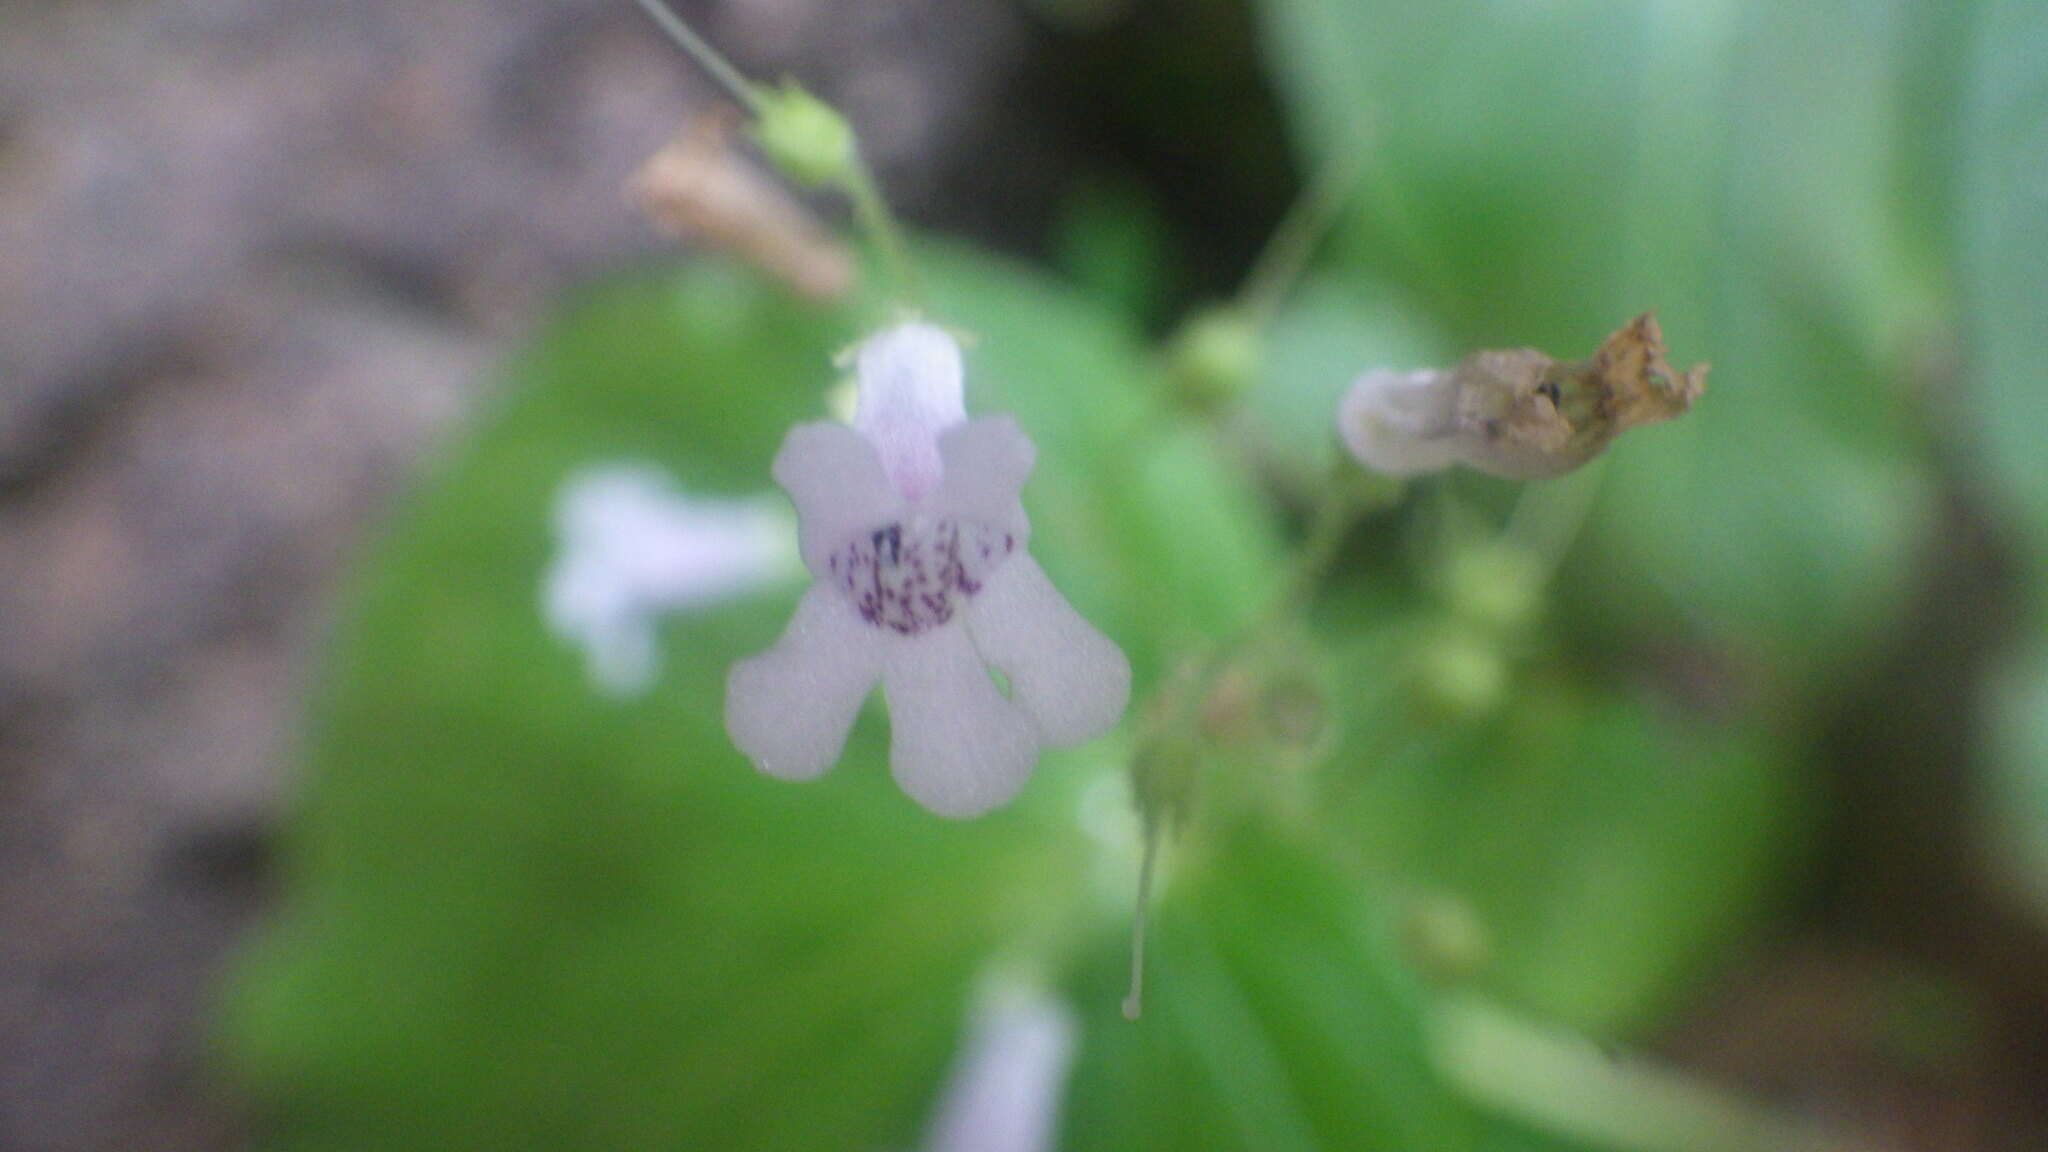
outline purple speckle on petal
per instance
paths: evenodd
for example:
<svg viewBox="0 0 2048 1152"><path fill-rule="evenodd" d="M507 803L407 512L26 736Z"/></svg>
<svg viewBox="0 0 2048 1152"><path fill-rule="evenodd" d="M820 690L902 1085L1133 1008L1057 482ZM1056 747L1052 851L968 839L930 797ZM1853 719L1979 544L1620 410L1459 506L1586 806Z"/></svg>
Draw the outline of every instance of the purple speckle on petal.
<svg viewBox="0 0 2048 1152"><path fill-rule="evenodd" d="M987 577L1016 550L1014 534L997 532L987 525L944 518L893 522L855 538L831 556L830 569L838 586L868 623L909 637L951 621L955 611L955 597L972 597L981 591Z"/></svg>

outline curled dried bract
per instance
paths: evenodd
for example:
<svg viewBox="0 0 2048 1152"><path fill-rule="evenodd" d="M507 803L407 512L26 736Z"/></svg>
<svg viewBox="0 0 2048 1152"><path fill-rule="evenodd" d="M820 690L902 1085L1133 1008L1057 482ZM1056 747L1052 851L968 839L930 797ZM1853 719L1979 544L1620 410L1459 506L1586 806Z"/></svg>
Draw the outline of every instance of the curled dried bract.
<svg viewBox="0 0 2048 1152"><path fill-rule="evenodd" d="M722 115L702 116L647 161L628 183L629 194L662 230L737 257L810 299L827 300L842 296L853 284L854 264L850 251L830 234L792 193L745 158L733 145L731 122Z"/></svg>

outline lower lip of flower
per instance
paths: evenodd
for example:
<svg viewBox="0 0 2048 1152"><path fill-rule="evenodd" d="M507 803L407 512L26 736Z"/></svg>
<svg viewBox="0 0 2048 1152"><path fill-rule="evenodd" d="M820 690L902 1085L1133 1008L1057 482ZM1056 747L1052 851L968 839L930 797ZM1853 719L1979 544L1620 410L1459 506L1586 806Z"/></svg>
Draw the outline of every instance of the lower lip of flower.
<svg viewBox="0 0 2048 1152"><path fill-rule="evenodd" d="M836 549L829 560L831 580L869 625L910 637L950 622L960 603L977 594L991 574L1016 551L1014 534L987 524L948 517L914 517L884 524Z"/></svg>

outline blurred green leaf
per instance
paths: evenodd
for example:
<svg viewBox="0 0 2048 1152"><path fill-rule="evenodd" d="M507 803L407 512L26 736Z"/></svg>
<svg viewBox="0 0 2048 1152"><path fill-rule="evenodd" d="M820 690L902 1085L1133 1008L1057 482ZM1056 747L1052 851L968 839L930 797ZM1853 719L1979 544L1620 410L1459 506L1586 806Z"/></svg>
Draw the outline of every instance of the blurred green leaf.
<svg viewBox="0 0 2048 1152"><path fill-rule="evenodd" d="M2048 449L2042 445L2042 429L2048 426L2048 278L2048 11L2027 0L1988 0L1976 46L1975 79L1967 99L1962 147L1964 220L1961 267L1973 323L1967 354L1971 367L1969 422L1983 449L1971 457L1986 471L1999 496L2026 519L2034 546L2048 558Z"/></svg>
<svg viewBox="0 0 2048 1152"><path fill-rule="evenodd" d="M1975 65L1985 6L1984 0L1954 0L1950 3L1909 5L1905 14L1906 75L1900 110L1911 146L1905 167L1897 174L1894 185L1908 193L1906 207L1914 221L1913 243L1941 262L1952 250L1960 208L1967 95L1977 78Z"/></svg>
<svg viewBox="0 0 2048 1152"><path fill-rule="evenodd" d="M1144 1016L1134 1026L1116 1011L1126 978L1121 955L1109 950L1076 981L1076 1000L1089 1014L1063 1144L1067 1151L1160 1149L1475 1148L1477 1126L1468 1109L1433 1078L1421 1048L1422 990L1403 974L1382 894L1350 872L1303 828L1290 828L1265 816L1224 815L1178 842L1169 887L1156 910Z"/></svg>
<svg viewBox="0 0 2048 1152"><path fill-rule="evenodd" d="M1502 718L1478 730L1401 743L1371 759L1352 763L1356 792L1332 821L1354 845L1358 865L1412 893L1411 928L1428 934L1447 917L1472 919L1477 939L1457 944L1457 963L1480 962L1476 984L1550 1018L1608 1037L1625 1036L1661 1019L1761 914L1799 838L1803 801L1792 765L1764 738L1667 715L1636 695L1601 695L1526 676ZM1399 715L1355 718L1354 725L1401 724ZM1362 708L1400 707L1399 702L1365 697ZM1427 934L1414 942L1426 951L1445 947Z"/></svg>
<svg viewBox="0 0 2048 1152"><path fill-rule="evenodd" d="M2048 644L2036 639L1993 678L1987 702L1987 743L1988 784L1982 800L1982 813L1995 854L2008 878L2042 916L2048 916Z"/></svg>
<svg viewBox="0 0 2048 1152"><path fill-rule="evenodd" d="M1560 356L1582 356L1635 311L1658 307L1678 361L1713 360L1716 369L1701 407L1676 424L1635 433L1613 449L1608 495L1596 517L1599 567L1618 592L1599 604L1632 627L1666 628L1681 616L1706 625L1715 641L1796 680L1847 654L1894 608L1927 505L1902 378L1932 315L1933 271L1915 266L1897 239L1906 208L1891 173L1899 161L1901 3L1852 0L1789 6L1752 1L1684 5L1574 1L1539 6L1484 0L1423 7L1378 0L1266 0L1270 58L1305 151L1323 165L1363 149L1370 159L1345 260L1364 274L1414 290L1464 348L1534 344Z"/></svg>
<svg viewBox="0 0 2048 1152"><path fill-rule="evenodd" d="M1054 226L1052 241L1055 263L1086 294L1107 309L1141 325L1152 322L1160 302L1166 265L1167 238L1161 214L1141 186L1130 182L1101 178L1080 182L1067 196Z"/></svg>

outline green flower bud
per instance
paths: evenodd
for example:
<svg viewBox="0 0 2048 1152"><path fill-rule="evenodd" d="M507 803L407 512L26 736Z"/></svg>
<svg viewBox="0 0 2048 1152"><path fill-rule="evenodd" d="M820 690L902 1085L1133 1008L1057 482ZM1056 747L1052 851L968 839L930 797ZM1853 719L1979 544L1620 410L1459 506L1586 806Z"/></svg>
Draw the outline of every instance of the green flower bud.
<svg viewBox="0 0 2048 1152"><path fill-rule="evenodd" d="M1231 400L1246 391L1258 377L1264 356L1264 337L1257 323L1243 311L1228 306L1202 310L1187 320L1168 346L1166 365L1175 393L1198 408L1211 408Z"/></svg>
<svg viewBox="0 0 2048 1152"><path fill-rule="evenodd" d="M791 180L806 187L851 184L857 168L856 142L851 127L840 113L790 80L780 89L760 89L753 137L771 164Z"/></svg>
<svg viewBox="0 0 2048 1152"><path fill-rule="evenodd" d="M1412 964L1436 980L1453 981L1466 980L1482 972L1490 960L1489 932L1468 901L1447 893L1432 893L1417 898L1404 909L1400 919L1400 941Z"/></svg>
<svg viewBox="0 0 2048 1152"><path fill-rule="evenodd" d="M1443 574L1442 595L1454 615L1473 626L1499 633L1513 633L1530 623L1542 607L1544 577L1539 563L1526 550L1499 542L1490 542L1459 549L1450 559Z"/></svg>
<svg viewBox="0 0 2048 1152"><path fill-rule="evenodd" d="M1421 704L1430 712L1446 720L1467 720L1494 710L1504 696L1509 678L1508 662L1499 645L1485 635L1463 627L1440 630L1416 655L1414 689Z"/></svg>

